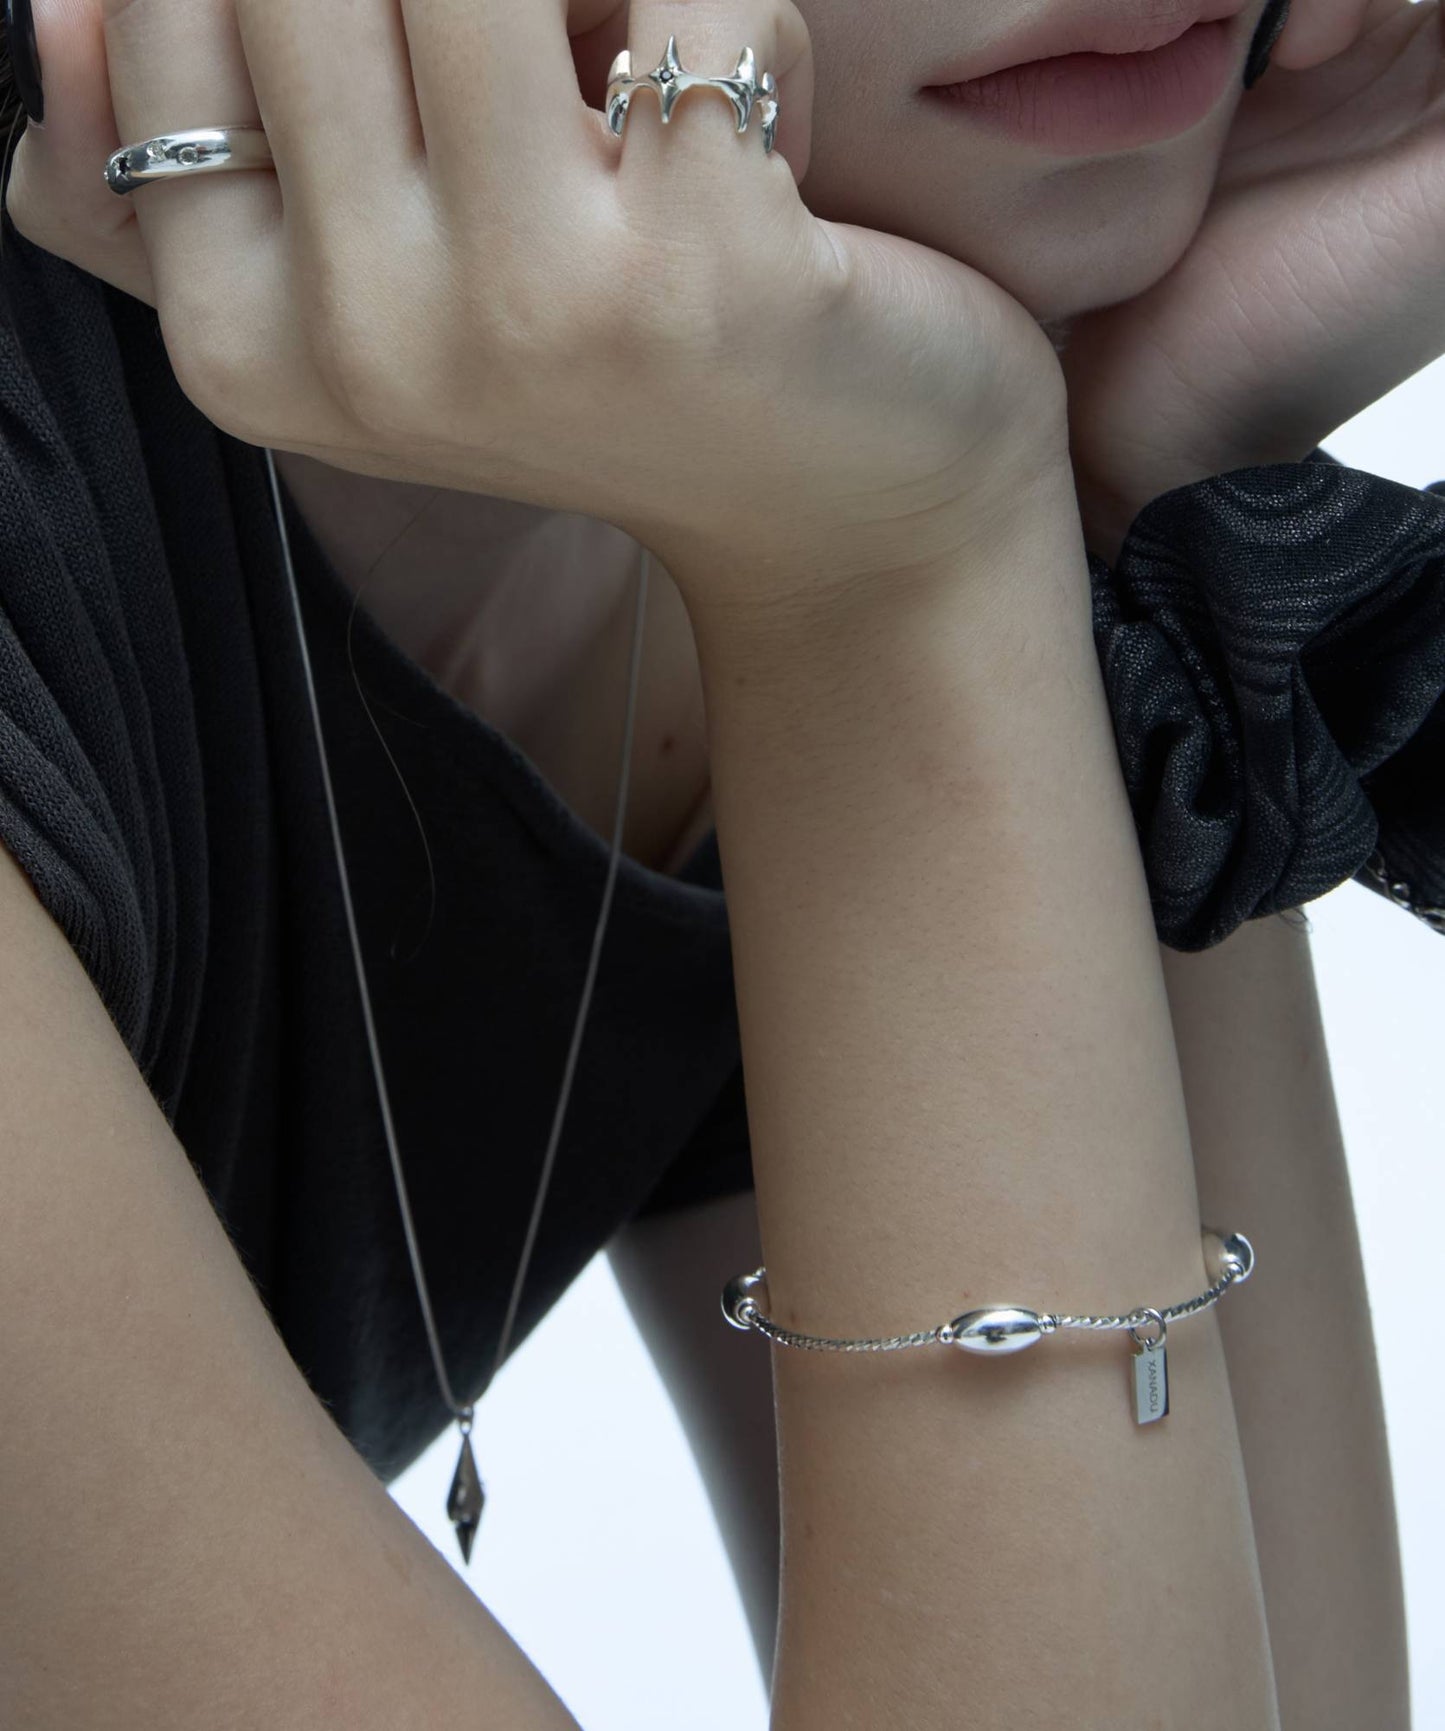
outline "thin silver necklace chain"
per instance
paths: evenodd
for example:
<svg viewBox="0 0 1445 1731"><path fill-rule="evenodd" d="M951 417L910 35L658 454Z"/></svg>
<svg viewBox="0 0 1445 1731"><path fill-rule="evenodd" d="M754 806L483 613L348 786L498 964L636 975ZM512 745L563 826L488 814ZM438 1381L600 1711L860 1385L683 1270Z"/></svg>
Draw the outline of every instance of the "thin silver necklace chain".
<svg viewBox="0 0 1445 1731"><path fill-rule="evenodd" d="M315 735L350 943L382 1119L415 1282L440 1391L459 1426L463 1444L446 1505L467 1565L486 1498L469 1442L476 1400L462 1405L454 1397L442 1355L407 1194L358 932L339 820L277 472L272 450L263 447ZM619 865L627 803L649 573L649 550L640 546L635 625L629 667L625 726L608 870L588 968L529 1224L488 1381L475 1399L482 1399L506 1356L549 1185L590 1004Z"/></svg>

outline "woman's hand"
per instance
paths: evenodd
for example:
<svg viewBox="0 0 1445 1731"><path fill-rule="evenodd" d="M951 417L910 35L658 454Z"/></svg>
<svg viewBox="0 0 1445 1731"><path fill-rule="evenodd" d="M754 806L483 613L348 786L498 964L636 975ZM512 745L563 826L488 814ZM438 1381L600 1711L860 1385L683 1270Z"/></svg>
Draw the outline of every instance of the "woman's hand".
<svg viewBox="0 0 1445 1731"><path fill-rule="evenodd" d="M1165 491L1234 468L1302 459L1334 430L1445 351L1445 9L1440 0L1298 0L1265 77L1242 99L1207 216L1185 255L1159 283L1132 301L1077 319L1063 359L1075 476L1088 546L1112 563L1138 510Z"/></svg>
<svg viewBox="0 0 1445 1731"><path fill-rule="evenodd" d="M1065 398L1057 357L1035 320L986 277L932 250L859 227L815 220L796 191L809 149L813 68L807 29L792 0L631 0L478 0L405 0L405 35L393 0L105 0L100 12L50 3L36 18L47 91L46 127L21 139L8 205L20 232L97 274L112 254L124 282L149 291L180 387L226 433L362 473L498 495L615 522L659 554L695 613L736 611L871 590L882 575L935 577L1006 536L1021 486L1068 475ZM672 31L689 69L731 72L744 42L780 84L778 152L765 156L758 113L744 136L719 92L687 91L665 133L651 92L637 95L620 141L580 87L601 101L600 51L630 45L637 75L656 66ZM120 144L191 125L256 123L263 115L276 170L201 174L115 197L102 182L104 158Z"/></svg>

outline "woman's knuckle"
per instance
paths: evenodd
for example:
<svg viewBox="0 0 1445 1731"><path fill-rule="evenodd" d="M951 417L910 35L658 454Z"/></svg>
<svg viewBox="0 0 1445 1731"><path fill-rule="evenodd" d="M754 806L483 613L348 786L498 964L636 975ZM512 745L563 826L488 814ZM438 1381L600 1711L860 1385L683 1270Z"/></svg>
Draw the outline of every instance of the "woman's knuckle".
<svg viewBox="0 0 1445 1731"><path fill-rule="evenodd" d="M405 392L398 382L407 376L404 353L405 320L396 316L397 302L388 309L359 279L338 277L314 281L295 303L305 348L328 399L347 424L372 431L393 423Z"/></svg>
<svg viewBox="0 0 1445 1731"><path fill-rule="evenodd" d="M531 210L527 227L493 213L448 236L440 290L463 311L462 328L501 361L514 354L522 362L546 353L564 343L586 292L585 283L597 258L593 239L596 227L575 197L558 195L555 203Z"/></svg>
<svg viewBox="0 0 1445 1731"><path fill-rule="evenodd" d="M156 310L161 333L172 371L186 395L203 407L213 391L223 391L233 375L233 363L224 356L224 333L227 327L211 317L211 307L173 283L162 285Z"/></svg>
<svg viewBox="0 0 1445 1731"><path fill-rule="evenodd" d="M715 272L706 247L699 247L691 237L662 237L645 227L629 235L615 248L607 294L596 310L609 333L614 352L630 366L651 370L675 367L684 355L705 353L711 345L709 332L717 302Z"/></svg>
<svg viewBox="0 0 1445 1731"><path fill-rule="evenodd" d="M523 374L558 350L567 328L561 304L571 305L571 296L564 283L554 277L550 282L531 274L495 269L485 273L466 272L454 280L452 293L460 313L448 322L464 368L471 362L508 374Z"/></svg>
<svg viewBox="0 0 1445 1731"><path fill-rule="evenodd" d="M366 348L338 331L334 324L327 326L325 334L311 344L310 353L328 400L347 426L373 432L389 427L401 431L403 394L389 368L378 365Z"/></svg>
<svg viewBox="0 0 1445 1731"><path fill-rule="evenodd" d="M262 443L257 406L261 398L260 357L244 320L209 303L202 309L194 309L173 295L162 300L157 309L163 339L174 376L184 395L218 428L250 443Z"/></svg>

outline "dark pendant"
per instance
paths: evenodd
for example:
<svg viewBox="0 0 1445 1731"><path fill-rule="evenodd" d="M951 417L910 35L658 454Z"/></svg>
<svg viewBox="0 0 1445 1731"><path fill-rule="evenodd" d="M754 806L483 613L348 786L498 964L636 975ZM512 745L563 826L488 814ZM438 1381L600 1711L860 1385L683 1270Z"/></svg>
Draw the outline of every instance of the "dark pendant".
<svg viewBox="0 0 1445 1731"><path fill-rule="evenodd" d="M463 1439L461 1452L447 1500L447 1513L454 1525L465 1562L469 1562L474 1538L478 1528L485 1501L485 1493L479 1478L468 1434Z"/></svg>

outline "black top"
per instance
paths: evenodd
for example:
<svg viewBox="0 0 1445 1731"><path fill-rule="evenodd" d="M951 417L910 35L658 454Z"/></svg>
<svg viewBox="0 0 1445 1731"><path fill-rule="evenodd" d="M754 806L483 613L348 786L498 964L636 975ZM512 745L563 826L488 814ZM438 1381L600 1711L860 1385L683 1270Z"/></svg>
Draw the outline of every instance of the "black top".
<svg viewBox="0 0 1445 1731"><path fill-rule="evenodd" d="M179 390L151 308L29 243L4 216L0 276L0 834L82 961L202 1181L295 1360L362 1456L389 1482L449 1423L425 1334L380 1116L263 451L220 433ZM287 519L403 1169L449 1380L458 1399L474 1398L489 1376L545 1153L604 889L610 851L501 732L454 699L360 608L353 623L357 672L424 824L437 875L434 911L417 824L354 687L344 644L352 598L288 499ZM514 1351L606 1240L631 1216L749 1187L751 1171L727 917L714 830L675 879L622 857L566 1120L512 1338Z"/></svg>
<svg viewBox="0 0 1445 1731"><path fill-rule="evenodd" d="M0 834L78 955L203 1183L295 1360L363 1458L389 1482L450 1422L434 1377L378 1108L263 452L219 432L179 390L152 309L26 241L3 212L0 257ZM1420 491L1346 468L1318 450L1303 462L1235 471L1160 496L1137 516L1115 571L1090 556L1095 637L1161 939L1192 950L1359 874L1377 842L1424 900L1445 899L1445 483ZM435 907L412 811L354 687L344 645L352 598L289 500L287 515L402 1161L448 1373L458 1399L474 1398L489 1376L552 1121L606 877L608 850L505 735L451 697L360 608L353 619L357 671L424 824L436 870ZM593 1002L512 1350L625 1220L752 1183L727 917L714 831L675 880L622 858Z"/></svg>

